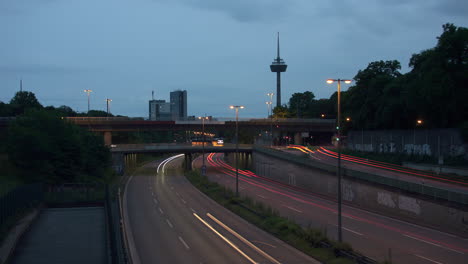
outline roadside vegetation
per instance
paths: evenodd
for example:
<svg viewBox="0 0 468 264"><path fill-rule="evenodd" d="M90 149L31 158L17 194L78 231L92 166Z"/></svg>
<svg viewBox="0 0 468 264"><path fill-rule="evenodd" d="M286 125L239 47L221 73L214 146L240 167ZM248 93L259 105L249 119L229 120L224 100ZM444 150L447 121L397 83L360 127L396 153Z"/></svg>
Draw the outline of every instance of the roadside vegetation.
<svg viewBox="0 0 468 264"><path fill-rule="evenodd" d="M197 171L186 172L186 177L196 188L221 205L253 224L323 263L343 264L352 263L358 263L358 260L362 261L371 260L353 251L350 245L346 243L341 243L329 239L323 231L310 228L304 228L290 220L280 216L278 212L273 209L251 199L247 197L236 197L232 191L214 182L212 182L205 176L203 176ZM374 263L372 262L360 262L363 263Z"/></svg>

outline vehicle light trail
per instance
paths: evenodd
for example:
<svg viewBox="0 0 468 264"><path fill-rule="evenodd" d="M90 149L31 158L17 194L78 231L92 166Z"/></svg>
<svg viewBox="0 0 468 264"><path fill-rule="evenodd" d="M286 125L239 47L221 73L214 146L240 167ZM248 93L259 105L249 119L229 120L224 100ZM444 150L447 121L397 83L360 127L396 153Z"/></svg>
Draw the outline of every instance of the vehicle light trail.
<svg viewBox="0 0 468 264"><path fill-rule="evenodd" d="M351 162L376 168L399 172L416 176L427 178L435 179L443 182L447 182L459 184L466 186L468 186L468 183L460 181L451 180L446 178L439 177L429 174L425 173L421 171L411 170L401 166L393 164L377 162L372 160L368 161L368 160L347 155L342 155L342 159ZM330 157L335 158L338 156L333 152L321 147L317 152ZM385 165L380 165L379 163L383 164Z"/></svg>
<svg viewBox="0 0 468 264"><path fill-rule="evenodd" d="M287 197L296 201L310 205L328 211L332 213L336 213L336 209L310 201L308 197L298 194L290 192L288 188L308 195L317 195L315 194L300 188L282 183L257 175L252 172L244 170L243 171L239 170L240 180L251 185L258 187L273 193ZM366 223L385 229L407 236L409 236L432 243L439 245L443 248L447 248L449 250L461 252L463 254L468 252L468 248L462 248L415 234L414 233L403 230L384 224L364 218L352 215L348 213L343 213L343 216L358 221ZM231 177L235 177L235 168L225 163L219 156L214 153L210 153L207 157L208 163L223 173ZM269 181L273 185L266 185L255 180Z"/></svg>

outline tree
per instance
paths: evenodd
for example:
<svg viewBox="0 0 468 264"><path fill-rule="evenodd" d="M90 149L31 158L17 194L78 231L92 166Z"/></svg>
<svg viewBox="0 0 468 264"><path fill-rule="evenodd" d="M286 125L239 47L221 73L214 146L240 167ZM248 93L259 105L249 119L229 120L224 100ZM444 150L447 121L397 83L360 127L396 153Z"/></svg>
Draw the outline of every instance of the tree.
<svg viewBox="0 0 468 264"><path fill-rule="evenodd" d="M311 92L309 91L305 91L307 92L299 93L294 93L290 99L289 102L289 112L290 112L292 116L294 116L298 118L302 118L311 117L310 115L310 111L314 102L315 95Z"/></svg>
<svg viewBox="0 0 468 264"><path fill-rule="evenodd" d="M20 91L15 94L15 95L10 101L10 106L12 109L12 114L15 115L24 114L27 109L38 109L42 108L42 106L36 98L34 94L34 93L26 91Z"/></svg>
<svg viewBox="0 0 468 264"><path fill-rule="evenodd" d="M57 113L41 109L29 109L24 115L18 116L14 122L10 125L7 142L7 152L10 160L20 171L20 176L24 182L42 182L53 184L78 181L83 179L102 178L104 171L102 168L108 168L110 159L109 149L103 145L103 139L79 127L60 118Z"/></svg>
<svg viewBox="0 0 468 264"><path fill-rule="evenodd" d="M273 117L276 118L289 118L291 115L287 106L285 105L281 106L276 106L273 110Z"/></svg>

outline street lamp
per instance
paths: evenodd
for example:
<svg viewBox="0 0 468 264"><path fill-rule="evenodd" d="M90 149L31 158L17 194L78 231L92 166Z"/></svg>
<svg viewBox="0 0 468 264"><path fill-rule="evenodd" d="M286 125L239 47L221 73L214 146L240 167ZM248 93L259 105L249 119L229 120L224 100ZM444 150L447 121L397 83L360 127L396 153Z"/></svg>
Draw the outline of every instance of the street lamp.
<svg viewBox="0 0 468 264"><path fill-rule="evenodd" d="M349 85L352 81L348 79L328 79L326 82L330 84L337 82L338 86L337 87L337 123L336 127L337 131L337 140L338 158L337 171L338 185L337 189L338 203L338 239L341 243L342 239L342 222L341 220L342 208L341 179L342 181L341 170L341 114L340 98L341 88L341 82L344 82Z"/></svg>
<svg viewBox="0 0 468 264"><path fill-rule="evenodd" d="M272 99L274 95L274 93L267 93L267 94L270 98L269 104L270 110L270 147L272 147L273 143L273 135L272 131L273 125L273 120L272 103Z"/></svg>
<svg viewBox="0 0 468 264"><path fill-rule="evenodd" d="M107 116L109 116L110 110L110 103L112 100L113 99L108 99L107 97L106 101L107 107Z"/></svg>
<svg viewBox="0 0 468 264"><path fill-rule="evenodd" d="M238 171L238 113L239 109L243 109L245 107L243 106L235 105L237 106L231 105L230 107L231 109L235 109L236 113L236 131L235 135L236 139L236 153L235 157L236 169L236 195L238 198L239 194L238 187L239 181L238 183L239 178Z"/></svg>
<svg viewBox="0 0 468 264"><path fill-rule="evenodd" d="M93 91L89 89L85 89L84 92L87 93L88 105L88 114L89 116L90 106L90 93Z"/></svg>
<svg viewBox="0 0 468 264"><path fill-rule="evenodd" d="M202 120L202 131L203 135L202 148L202 175L204 175L206 174L205 157L205 137L204 122L209 118L206 116L202 116L204 117L199 117L197 118Z"/></svg>

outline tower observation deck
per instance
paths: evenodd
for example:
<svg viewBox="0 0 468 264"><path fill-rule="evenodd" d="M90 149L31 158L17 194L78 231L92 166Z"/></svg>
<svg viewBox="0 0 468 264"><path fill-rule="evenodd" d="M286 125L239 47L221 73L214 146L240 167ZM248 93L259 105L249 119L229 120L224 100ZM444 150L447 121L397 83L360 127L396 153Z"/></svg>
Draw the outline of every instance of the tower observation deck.
<svg viewBox="0 0 468 264"><path fill-rule="evenodd" d="M271 72L276 72L277 76L277 90L276 94L277 96L277 100L276 107L281 106L281 72L285 72L287 67L287 66L283 59L280 58L280 52L279 37L279 33L278 31L277 42L277 58L275 59L274 60L270 66Z"/></svg>

